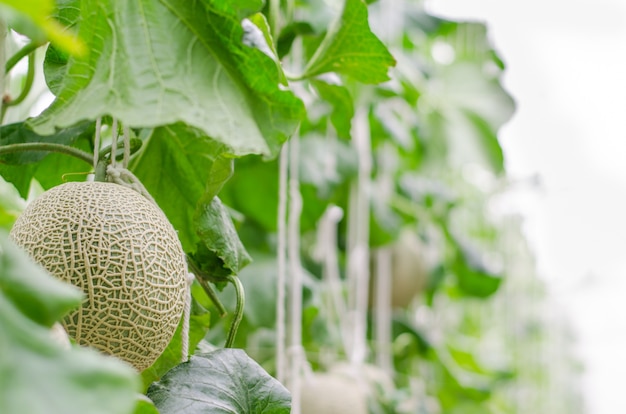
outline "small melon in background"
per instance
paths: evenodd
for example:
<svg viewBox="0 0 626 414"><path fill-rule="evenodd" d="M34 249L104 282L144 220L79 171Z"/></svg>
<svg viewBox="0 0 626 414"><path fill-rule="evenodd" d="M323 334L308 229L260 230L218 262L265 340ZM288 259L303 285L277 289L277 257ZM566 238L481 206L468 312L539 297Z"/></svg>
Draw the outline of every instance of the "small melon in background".
<svg viewBox="0 0 626 414"><path fill-rule="evenodd" d="M391 303L393 308L403 308L409 305L416 296L425 290L428 282L429 268L426 255L426 247L414 230L408 229L404 229L400 234L398 239L392 248L392 292Z"/></svg>
<svg viewBox="0 0 626 414"><path fill-rule="evenodd" d="M80 345L88 345L127 361L140 371L150 366L160 356L171 340L183 312L187 272L185 256L176 232L160 209L137 192L117 184L98 182L68 182L47 191L28 205L16 221L9 235L15 243L25 249L33 259L56 277L80 288L86 294L81 307L64 317L63 324L68 334Z"/></svg>
<svg viewBox="0 0 626 414"><path fill-rule="evenodd" d="M324 373L316 372L303 379L301 387L301 414L368 414L368 397L366 389L357 379L343 373L337 372L332 372Z"/></svg>
<svg viewBox="0 0 626 414"><path fill-rule="evenodd" d="M435 261L433 248L429 246L420 239L415 229L411 228L404 228L397 239L390 247L391 263L390 275L376 275L376 264L372 260L372 287L370 291L370 304L374 304L379 277L391 277L391 295L390 302L393 309L405 308L412 302L414 298L425 290L427 286L432 263Z"/></svg>

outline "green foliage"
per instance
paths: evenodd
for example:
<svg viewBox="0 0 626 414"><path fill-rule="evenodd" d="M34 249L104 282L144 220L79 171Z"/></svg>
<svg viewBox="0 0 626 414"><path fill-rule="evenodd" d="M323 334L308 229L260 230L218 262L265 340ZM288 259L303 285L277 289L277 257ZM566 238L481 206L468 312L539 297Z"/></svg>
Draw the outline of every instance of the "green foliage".
<svg viewBox="0 0 626 414"><path fill-rule="evenodd" d="M330 26L327 33L306 67L304 77L314 77L323 73L334 72L347 75L362 83L373 84L383 82L389 79L387 72L389 67L396 63L384 44L369 30L367 6L362 0L347 0L340 15Z"/></svg>
<svg viewBox="0 0 626 414"><path fill-rule="evenodd" d="M158 380L171 369L180 363L183 359L182 350L182 320L167 348L154 364L141 373L143 381L144 389L147 389L151 383ZM210 327L211 319L210 313L193 298L191 311L189 331L189 349L195 349L198 344L205 336Z"/></svg>
<svg viewBox="0 0 626 414"><path fill-rule="evenodd" d="M45 112L28 123L38 132L49 135L56 128L66 128L83 120L108 115L115 117L126 126L148 128L184 123L225 146L228 153L239 156L254 153L272 156L294 130L302 112L301 102L281 86L282 75L273 58L253 45L246 44L238 10L234 4L219 2L142 1L134 4L119 0L101 1L81 1L77 34L90 45L90 54L81 58L73 56L68 59L62 81L58 86L57 99ZM53 77L58 79L58 59L54 59L57 64Z"/></svg>
<svg viewBox="0 0 626 414"><path fill-rule="evenodd" d="M86 46L82 41L71 34L66 32L65 28L55 20L50 18L54 9L54 0L2 0L0 3L3 7L2 11L3 18L8 20L9 25L18 32L27 36L33 41L40 44L44 44L49 40L56 44L65 51L78 55L82 55L86 53Z"/></svg>
<svg viewBox="0 0 626 414"><path fill-rule="evenodd" d="M343 298L350 286L346 283L351 195L357 186L360 166L371 164L367 193L369 248L373 250L394 244L402 230L415 231L429 253L427 288L408 309L396 309L391 322L396 391L371 406L391 412L515 413L503 390L525 365L485 359L480 341L494 336L484 315L474 309L496 303L513 267L495 266L488 258L507 254L503 227L489 216L488 201L505 183L505 161L497 131L513 114L515 103L500 83L504 65L490 45L484 24L452 21L426 14L420 2L401 1L391 10L387 1L346 0L335 6L319 0L297 2L144 0L58 0L54 11L49 1L16 2L6 18L9 24L38 45L51 38L43 64L47 86L57 98L38 116L0 127L0 227L9 227L25 202L37 184L46 189L91 171L95 119L102 117L102 146L111 144L113 118L129 129L137 147L128 166L174 225L199 283L194 283L189 344L191 361L182 363L182 322L164 354L140 376L151 400L138 393L138 380L114 362L77 347L64 354L46 339L46 328L79 302L72 291L45 277L14 248L0 239L0 346L0 371L26 373L10 383L0 375L0 412L113 412L143 414L186 412L288 413L290 409L290 394L269 375L276 369L277 223L279 172L278 152L290 137L297 136L289 148L299 159L297 176L302 204L300 223L300 252L303 268L303 347L314 370L323 368L328 360L345 358L338 318L328 306L331 293ZM320 218L333 205L344 213L336 228L340 291L332 293L323 277L319 242ZM221 288L231 275L238 275L248 298L235 344L248 352L230 349L195 354L196 348L223 342L237 302L230 288L208 296L208 281ZM43 150L14 152L10 149L25 144L61 146L78 157ZM79 36L80 42L58 41L54 29L60 25ZM477 185L466 175L468 164L488 178L489 185ZM541 338L543 327L529 321L527 338ZM368 151L357 151L356 137L372 143ZM34 406L13 408L18 399ZM374 32L384 29L384 44ZM90 53L77 53L83 43ZM18 191L4 191L9 184Z"/></svg>
<svg viewBox="0 0 626 414"><path fill-rule="evenodd" d="M0 367L3 374L0 378L0 412L13 413L21 412L34 414L55 413L128 413L134 406L139 383L136 373L129 366L110 357L103 356L95 351L76 347L67 350L53 340L49 327L81 302L82 294L77 290L53 278L31 260L8 239L5 233L0 232L0 350Z"/></svg>
<svg viewBox="0 0 626 414"><path fill-rule="evenodd" d="M291 399L287 390L241 350L223 349L207 354L196 355L188 362L180 365L172 370L158 382L153 384L148 391L148 395L154 402L161 414L176 413L184 406L186 413L207 413L242 412L254 414L286 414L290 412Z"/></svg>

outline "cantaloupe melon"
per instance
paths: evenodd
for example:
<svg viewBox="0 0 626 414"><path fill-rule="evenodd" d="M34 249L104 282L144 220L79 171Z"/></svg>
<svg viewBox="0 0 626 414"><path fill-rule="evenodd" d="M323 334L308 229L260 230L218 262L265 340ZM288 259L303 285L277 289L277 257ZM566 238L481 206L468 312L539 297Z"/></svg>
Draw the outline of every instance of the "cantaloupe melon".
<svg viewBox="0 0 626 414"><path fill-rule="evenodd" d="M301 414L368 414L367 395L366 387L354 378L339 372L333 372L331 373L314 373L304 379L301 388Z"/></svg>
<svg viewBox="0 0 626 414"><path fill-rule="evenodd" d="M408 229L404 229L397 240L392 249L392 284L391 291L392 295L391 302L393 308L403 308L409 305L418 293L422 292L426 288L429 270L425 253L425 245L419 238L415 231Z"/></svg>
<svg viewBox="0 0 626 414"><path fill-rule="evenodd" d="M140 370L147 368L159 357L173 336L183 311L187 272L184 253L176 232L160 209L137 192L117 184L98 182L69 182L48 190L28 206L17 220L10 234L11 238L53 275L82 289L86 296L81 307L67 316L62 323L68 333L78 344L91 346L125 360Z"/></svg>

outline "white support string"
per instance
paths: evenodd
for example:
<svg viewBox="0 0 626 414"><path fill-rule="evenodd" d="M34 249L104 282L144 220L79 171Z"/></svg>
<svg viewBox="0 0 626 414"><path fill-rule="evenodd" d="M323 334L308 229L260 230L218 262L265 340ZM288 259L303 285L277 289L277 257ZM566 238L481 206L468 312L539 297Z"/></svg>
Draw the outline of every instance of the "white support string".
<svg viewBox="0 0 626 414"><path fill-rule="evenodd" d="M286 284L286 273L287 221L287 206L288 196L287 189L289 153L289 144L287 141L281 150L279 162L279 191L277 227L278 231L277 262L277 306L276 310L277 320L276 325L277 345L276 350L277 372L277 380L282 383L285 383L287 374L286 333L286 296L285 292Z"/></svg>
<svg viewBox="0 0 626 414"><path fill-rule="evenodd" d="M289 153L289 209L287 235L288 257L290 288L289 292L290 316L289 323L290 339L289 343L290 367L289 383L292 399L292 414L300 414L301 377L304 355L302 347L302 269L300 261L300 218L302 210L302 198L300 193L299 174L299 137L296 133L290 140Z"/></svg>
<svg viewBox="0 0 626 414"><path fill-rule="evenodd" d="M393 359L391 350L392 332L391 322L392 314L392 255L390 247L383 247L376 250L375 255L374 306L374 332L376 365L391 378L393 374ZM378 175L376 193L382 200L390 200L393 194L394 188L393 172L397 163L395 152L389 145L384 145L377 153Z"/></svg>
<svg viewBox="0 0 626 414"><path fill-rule="evenodd" d="M191 304L192 304L191 287L193 283L195 276L193 273L188 273L186 281L185 297L183 313L182 317L181 338L181 361L186 363L189 359L189 352L190 330Z"/></svg>
<svg viewBox="0 0 626 414"><path fill-rule="evenodd" d="M348 265L347 272L350 289L348 293L353 336L348 359L353 365L359 365L363 363L367 355L367 310L369 298L369 214L370 180L372 166L370 138L369 134L368 113L365 108L360 108L355 115L353 126L353 142L359 158L358 176L356 182L352 185L349 202L348 233Z"/></svg>
<svg viewBox="0 0 626 414"><path fill-rule="evenodd" d="M340 337L344 354L348 355L351 334L348 323L346 319L347 311L347 306L343 292L343 287L340 276L340 269L337 251L338 238L337 235L337 226L344 215L343 210L339 207L331 204L326 210L319 222L318 227L316 254L317 259L321 261L323 266L323 278L329 290L329 304L331 324L338 321Z"/></svg>

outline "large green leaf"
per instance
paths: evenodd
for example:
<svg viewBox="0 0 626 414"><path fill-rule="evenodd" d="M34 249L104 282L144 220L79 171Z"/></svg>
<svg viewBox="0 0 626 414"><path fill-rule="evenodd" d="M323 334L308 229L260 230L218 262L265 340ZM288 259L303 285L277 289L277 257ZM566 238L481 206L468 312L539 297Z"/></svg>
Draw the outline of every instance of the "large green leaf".
<svg viewBox="0 0 626 414"><path fill-rule="evenodd" d="M235 3L209 0L190 2L183 0L141 1L111 0L86 0L81 3L79 34L90 47L90 54L85 58L70 57L55 101L44 113L29 122L41 134L53 133L56 127L64 128L86 119L92 120L104 115L116 117L125 125L132 127L154 127L184 122L225 145L229 153L239 155L254 153L272 156L297 127L302 111L302 103L280 82L283 76L273 57L248 41ZM244 24L248 30L256 25ZM254 39L264 39L262 33Z"/></svg>
<svg viewBox="0 0 626 414"><path fill-rule="evenodd" d="M143 150L130 162L130 168L141 181L159 205L178 232L181 241L186 251L194 251L199 238L195 231L194 215L201 198L212 198L230 176L231 162L221 159L220 155L225 150L225 146L211 139L197 129L179 123L146 131L141 136L144 141Z"/></svg>
<svg viewBox="0 0 626 414"><path fill-rule="evenodd" d="M291 406L291 400L289 392L240 349L221 349L208 354L192 357L190 361L179 365L166 374L162 380L152 385L148 391L148 395L154 402L161 414L181 413L183 409L186 414L229 414L236 413L259 414L289 414Z"/></svg>
<svg viewBox="0 0 626 414"><path fill-rule="evenodd" d="M136 393L139 389L139 378L131 367L112 357L102 355L91 349L76 347L67 350L53 340L48 326L68 309L79 304L81 297L80 293L68 285L54 279L41 268L33 263L24 253L8 241L5 234L0 233L0 350L0 413L11 413L48 414L52 413L75 414L129 414L135 405Z"/></svg>
<svg viewBox="0 0 626 414"><path fill-rule="evenodd" d="M369 29L367 5L361 0L346 0L341 14L331 25L322 42L307 65L304 76L313 77L323 73L334 72L345 74L361 82L371 84L383 82L389 79L388 72L389 67L395 65L395 60L384 45Z"/></svg>

